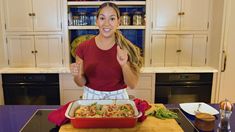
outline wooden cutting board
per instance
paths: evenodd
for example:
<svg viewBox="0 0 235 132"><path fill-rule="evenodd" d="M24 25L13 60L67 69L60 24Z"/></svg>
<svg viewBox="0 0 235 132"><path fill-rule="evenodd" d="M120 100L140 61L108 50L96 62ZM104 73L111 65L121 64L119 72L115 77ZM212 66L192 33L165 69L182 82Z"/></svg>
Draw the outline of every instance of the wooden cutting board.
<svg viewBox="0 0 235 132"><path fill-rule="evenodd" d="M81 129L75 128L69 123L61 126L59 132L96 132L164 132L183 132L183 130L182 129L174 119L170 119L162 120L155 117L149 116L148 115L147 119L142 122L138 122L136 126L133 128L105 128ZM158 104L154 106L160 107L164 107L164 105L160 104ZM152 107L148 112L152 110L153 110L154 107Z"/></svg>

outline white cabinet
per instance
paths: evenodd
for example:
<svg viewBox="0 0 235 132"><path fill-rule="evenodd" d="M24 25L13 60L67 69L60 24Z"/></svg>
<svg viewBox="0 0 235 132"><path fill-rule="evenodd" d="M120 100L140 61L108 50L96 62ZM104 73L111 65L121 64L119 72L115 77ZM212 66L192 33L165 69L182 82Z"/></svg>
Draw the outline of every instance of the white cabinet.
<svg viewBox="0 0 235 132"><path fill-rule="evenodd" d="M206 30L208 29L209 19L210 0L152 0L152 18L153 30Z"/></svg>
<svg viewBox="0 0 235 132"><path fill-rule="evenodd" d="M221 77L218 79L220 80L218 93L219 95L218 101L220 101L226 99L227 99L234 103L235 102L234 89L235 83L234 79L235 71L234 66L235 68L235 44L234 46L235 39L234 35L235 31L235 13L234 15L235 9L235 1L233 0L229 0L225 1L225 11L224 15L226 16L224 21L227 24L223 25L222 36L224 40L222 43L223 45L223 51L221 71Z"/></svg>
<svg viewBox="0 0 235 132"><path fill-rule="evenodd" d="M138 98L144 99L152 103L154 103L155 84L155 74L153 73L146 74L142 73L140 77L139 82L136 88L134 89L127 89L129 95L132 95ZM83 88L76 85L76 84L73 79L73 76L69 73L65 74L60 74L60 80L61 98L61 104L64 104L70 101L79 99L83 94Z"/></svg>
<svg viewBox="0 0 235 132"><path fill-rule="evenodd" d="M4 59L5 61L4 57L5 59L4 55L5 57L4 52L5 54L4 49L3 35L2 23L1 14L1 9L0 11L0 67L4 65ZM1 8L1 4L0 2L0 6Z"/></svg>
<svg viewBox="0 0 235 132"><path fill-rule="evenodd" d="M151 41L152 39L151 46L151 65L154 66L164 66L165 62L165 49L166 43L165 45L166 39L166 35L152 35Z"/></svg>
<svg viewBox="0 0 235 132"><path fill-rule="evenodd" d="M63 54L62 47L62 40L60 35L49 35L47 36L35 36L35 49L37 53L36 54L36 58L37 62L36 63L38 67L58 67L62 66L63 61L62 52Z"/></svg>
<svg viewBox="0 0 235 132"><path fill-rule="evenodd" d="M9 65L12 67L36 67L34 66L41 67L55 67L62 66L62 49L61 36L59 35L45 35L43 36L8 36L7 39L8 52L9 60Z"/></svg>
<svg viewBox="0 0 235 132"><path fill-rule="evenodd" d="M192 40L193 36L191 35L167 35L166 41L165 62L165 66L189 66L191 65L192 47Z"/></svg>
<svg viewBox="0 0 235 132"><path fill-rule="evenodd" d="M32 36L8 36L7 38L8 42L7 43L8 49L8 53L10 66L15 67L19 67L17 66L24 67L22 66L29 67L34 67L35 65L35 57L33 53L35 51L34 48L34 37Z"/></svg>
<svg viewBox="0 0 235 132"><path fill-rule="evenodd" d="M207 36L205 35L152 35L152 39L151 46L152 46L151 51L151 65L154 66L204 66L205 64L206 54Z"/></svg>
<svg viewBox="0 0 235 132"><path fill-rule="evenodd" d="M192 62L192 66L202 66L206 65L207 61L207 47L208 39L207 35L194 35L193 41Z"/></svg>
<svg viewBox="0 0 235 132"><path fill-rule="evenodd" d="M6 25L6 31L60 31L62 26L61 21L61 0L10 0L4 0L5 17Z"/></svg>

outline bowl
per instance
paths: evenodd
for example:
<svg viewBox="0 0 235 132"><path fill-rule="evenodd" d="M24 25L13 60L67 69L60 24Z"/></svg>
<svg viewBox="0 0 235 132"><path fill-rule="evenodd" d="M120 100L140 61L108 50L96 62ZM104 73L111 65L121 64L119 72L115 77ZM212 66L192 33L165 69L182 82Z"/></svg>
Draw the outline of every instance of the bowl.
<svg viewBox="0 0 235 132"><path fill-rule="evenodd" d="M207 113L197 113L195 116L195 125L199 130L206 131L212 131L214 129L215 121L215 116L212 115Z"/></svg>

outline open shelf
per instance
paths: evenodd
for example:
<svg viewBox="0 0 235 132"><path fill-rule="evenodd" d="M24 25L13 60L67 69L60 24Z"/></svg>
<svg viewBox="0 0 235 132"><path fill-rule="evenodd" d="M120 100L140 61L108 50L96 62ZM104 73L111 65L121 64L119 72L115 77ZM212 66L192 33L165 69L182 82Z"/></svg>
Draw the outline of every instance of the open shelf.
<svg viewBox="0 0 235 132"><path fill-rule="evenodd" d="M100 5L108 1L70 1L66 3L68 4L66 5L75 5L79 6L86 5L90 5L95 6ZM137 5L141 6L146 4L146 2L144 1L112 1L110 2L114 3L119 6L124 6L128 5L139 6Z"/></svg>
<svg viewBox="0 0 235 132"><path fill-rule="evenodd" d="M77 30L92 29L98 29L98 27L96 26L68 26L68 29L71 30ZM145 26L135 26L129 25L131 26L119 26L119 29L145 29Z"/></svg>

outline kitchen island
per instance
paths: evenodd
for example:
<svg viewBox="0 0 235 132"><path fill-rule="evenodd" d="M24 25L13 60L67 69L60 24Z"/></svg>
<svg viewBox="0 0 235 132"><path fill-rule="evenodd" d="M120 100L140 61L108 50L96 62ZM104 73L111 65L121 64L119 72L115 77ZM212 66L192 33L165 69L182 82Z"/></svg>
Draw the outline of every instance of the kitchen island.
<svg viewBox="0 0 235 132"><path fill-rule="evenodd" d="M60 106L56 106L38 105L1 105L0 108L0 132L18 132L25 124L36 111L38 109L55 109L59 107ZM235 110L233 110L233 113L231 117L231 130L234 131L235 131L235 124L234 126L235 118ZM179 108L179 105L173 104L169 104L165 106L168 108ZM185 113L184 113L188 118L192 123L194 121L194 117ZM215 126L217 126L219 120L219 115L217 115L216 122ZM218 110L218 105L212 105L212 106Z"/></svg>

